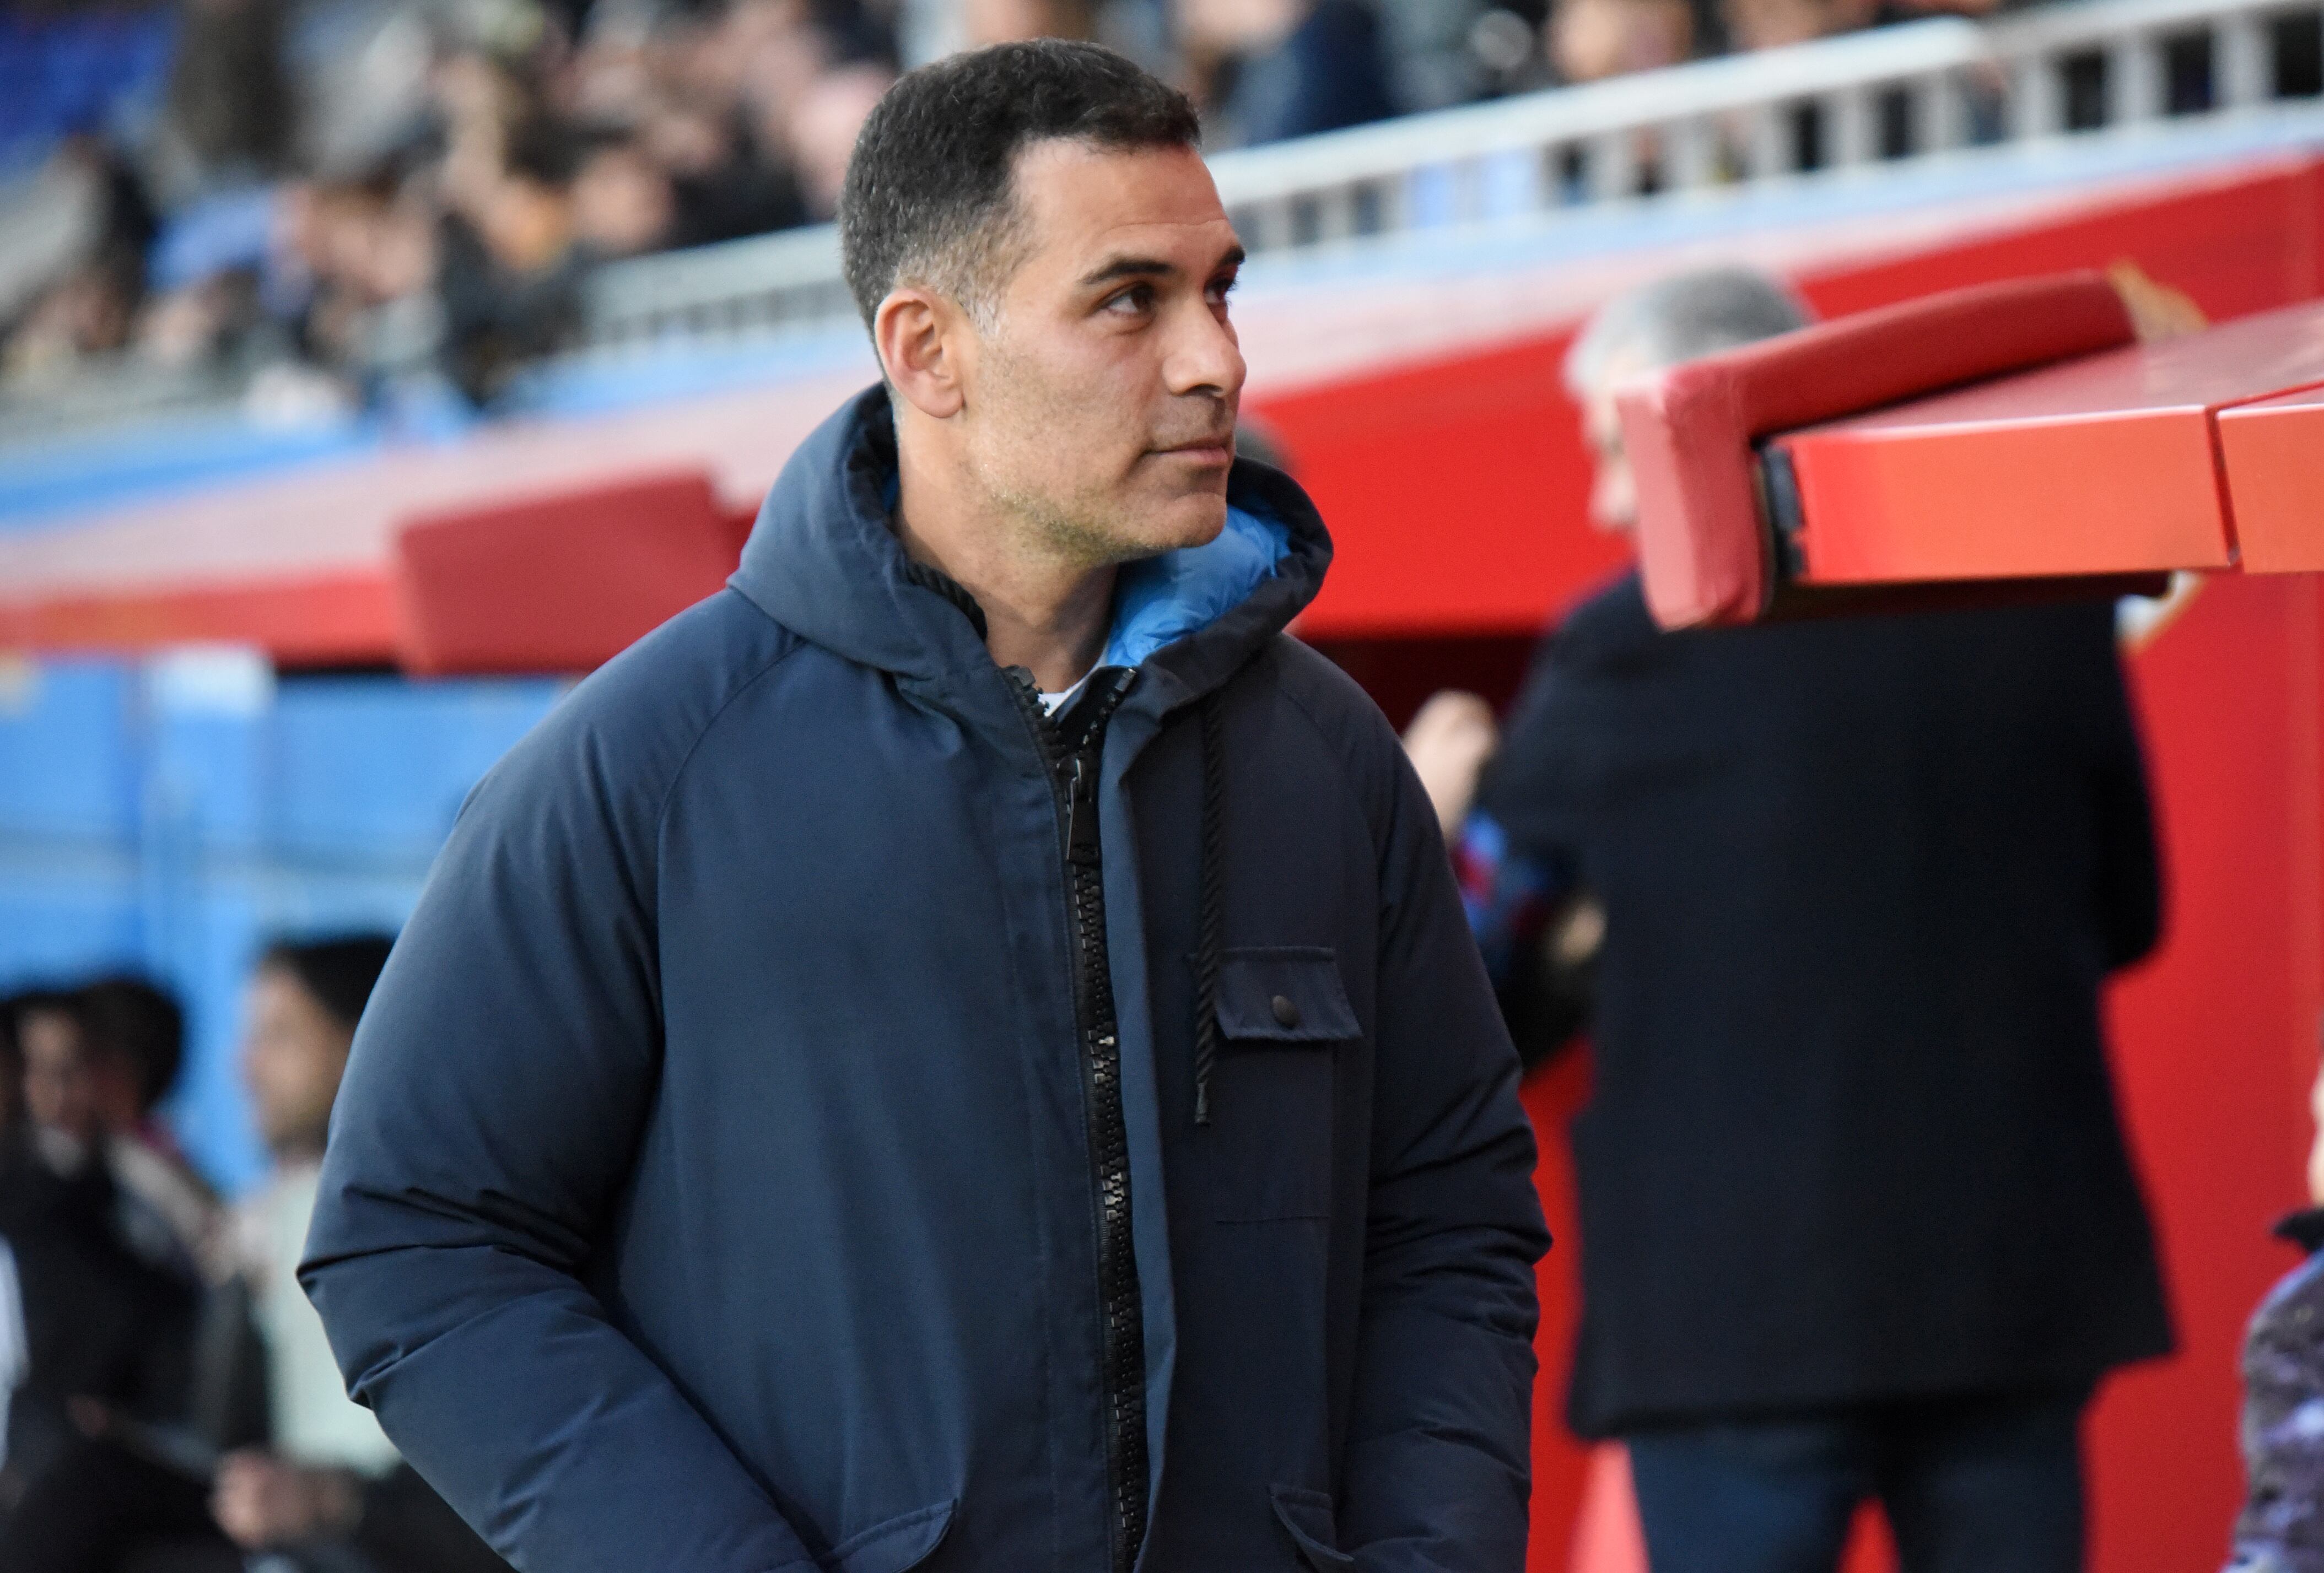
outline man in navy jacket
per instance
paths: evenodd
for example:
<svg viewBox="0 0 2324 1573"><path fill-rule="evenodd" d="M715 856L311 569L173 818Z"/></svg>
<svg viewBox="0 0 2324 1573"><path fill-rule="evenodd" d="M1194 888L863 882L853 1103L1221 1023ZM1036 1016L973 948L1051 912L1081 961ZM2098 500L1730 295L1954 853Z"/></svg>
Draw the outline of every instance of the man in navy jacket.
<svg viewBox="0 0 2324 1573"><path fill-rule="evenodd" d="M1634 573L1578 605L1543 646L1488 768L1440 746L1471 700L1440 696L1414 741L1461 834L1480 917L1572 907L1577 888L1600 905L1591 1099L1572 1129L1582 1206L1584 1306L1567 1412L1578 1432L1625 1440L1655 1573L1832 1573L1860 1503L1880 1502L1907 1573L2078 1573L2085 1563L2079 1415L2107 1371L2168 1350L2171 1338L2153 1242L2113 1099L2099 1014L2102 981L2156 943L2162 897L2147 790L2108 603L2079 601L1798 621L1719 631L1659 632ZM1655 281L1609 304L1577 342L1567 368L1598 462L1593 513L1623 529L1636 503L1610 393L1626 377L1799 327L1801 308L1773 279L1722 268ZM1515 963L1539 952L1508 923L1488 947Z"/></svg>
<svg viewBox="0 0 2324 1573"><path fill-rule="evenodd" d="M336 1118L305 1275L355 1393L429 1480L526 1573L1325 1569L1513 1570L1523 1563L1539 1218L1514 1056L1466 926L1434 815L1384 720L1347 679L1280 631L1319 587L1330 541L1296 486L1231 452L1243 367L1225 305L1240 255L1181 96L1094 46L1041 42L957 57L900 80L865 126L842 204L846 267L888 377L811 437L778 481L732 583L585 682L473 795L364 1018Z"/></svg>

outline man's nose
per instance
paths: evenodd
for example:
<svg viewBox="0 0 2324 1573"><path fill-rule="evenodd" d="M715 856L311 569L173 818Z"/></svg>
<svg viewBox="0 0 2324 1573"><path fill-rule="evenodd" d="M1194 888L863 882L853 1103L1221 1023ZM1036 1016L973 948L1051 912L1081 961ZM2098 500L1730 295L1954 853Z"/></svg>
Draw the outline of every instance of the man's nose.
<svg viewBox="0 0 2324 1573"><path fill-rule="evenodd" d="M1238 397L1246 377L1246 364L1231 328L1204 304L1201 308L1178 314L1164 369L1167 391L1176 396L1202 394L1230 400Z"/></svg>

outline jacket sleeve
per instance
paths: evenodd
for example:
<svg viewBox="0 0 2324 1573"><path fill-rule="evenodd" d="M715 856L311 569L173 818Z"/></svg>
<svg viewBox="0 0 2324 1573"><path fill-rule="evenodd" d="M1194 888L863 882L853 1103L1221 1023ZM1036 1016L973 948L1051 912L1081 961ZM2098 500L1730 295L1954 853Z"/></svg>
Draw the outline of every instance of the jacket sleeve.
<svg viewBox="0 0 2324 1573"><path fill-rule="evenodd" d="M429 1573L506 1573L506 1566L414 1471L404 1465L362 1485L360 1522L353 1540L372 1565L390 1568L425 1568Z"/></svg>
<svg viewBox="0 0 2324 1573"><path fill-rule="evenodd" d="M684 1568L689 1573L763 1573L811 1560L770 1497L662 1370L617 1327L585 1279L632 1163L656 1082L661 1043L651 897L659 796L632 754L554 716L482 784L465 810L364 1016L337 1104L301 1278L321 1315L353 1396L372 1408L405 1458L487 1541L525 1573Z"/></svg>
<svg viewBox="0 0 2324 1573"><path fill-rule="evenodd" d="M1464 916L1434 816L1399 750L1388 788L1381 873L1384 905L1378 976L1373 1147L1358 1360L1339 1527L1342 1543L1370 1573L1516 1573L1526 1562L1536 1299L1535 1265L1549 1246L1533 1178L1536 1148L1517 1094L1518 1064Z"/></svg>

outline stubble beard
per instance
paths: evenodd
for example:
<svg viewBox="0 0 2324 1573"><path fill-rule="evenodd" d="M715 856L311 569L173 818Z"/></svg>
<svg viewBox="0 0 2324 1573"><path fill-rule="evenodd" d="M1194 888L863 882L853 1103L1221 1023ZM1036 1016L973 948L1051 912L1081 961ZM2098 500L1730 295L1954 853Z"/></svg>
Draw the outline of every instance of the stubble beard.
<svg viewBox="0 0 2324 1573"><path fill-rule="evenodd" d="M994 355L994 382L1011 388L990 435L999 440L982 456L971 455L969 470L995 511L1010 521L1022 548L1078 571L1093 570L1155 556L1169 547L1148 543L1125 516L1122 501L1101 482L1088 482L1064 494L1033 486L1014 461L1038 451L1042 445L1074 429L1078 412L1072 400L1047 387L1019 358L1003 349Z"/></svg>

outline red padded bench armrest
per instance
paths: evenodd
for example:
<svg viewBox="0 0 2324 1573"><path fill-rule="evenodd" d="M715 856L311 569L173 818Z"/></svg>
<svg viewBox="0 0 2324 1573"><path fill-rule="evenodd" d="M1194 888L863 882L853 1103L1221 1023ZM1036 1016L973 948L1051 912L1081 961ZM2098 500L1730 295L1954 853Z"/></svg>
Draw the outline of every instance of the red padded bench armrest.
<svg viewBox="0 0 2324 1573"><path fill-rule="evenodd" d="M740 535L701 473L683 472L612 481L414 519L401 529L395 541L395 577L401 612L400 664L412 675L586 672L687 606L719 591L737 562Z"/></svg>
<svg viewBox="0 0 2324 1573"><path fill-rule="evenodd" d="M2113 286L2095 271L1967 288L1814 326L1671 368L1618 390L1617 402L1637 488L1637 542L1649 605L1665 628L1744 622L1761 615L1776 587L1772 536L1758 495L1756 441L1767 436L1943 389L2121 345L2135 338L2128 314Z"/></svg>

